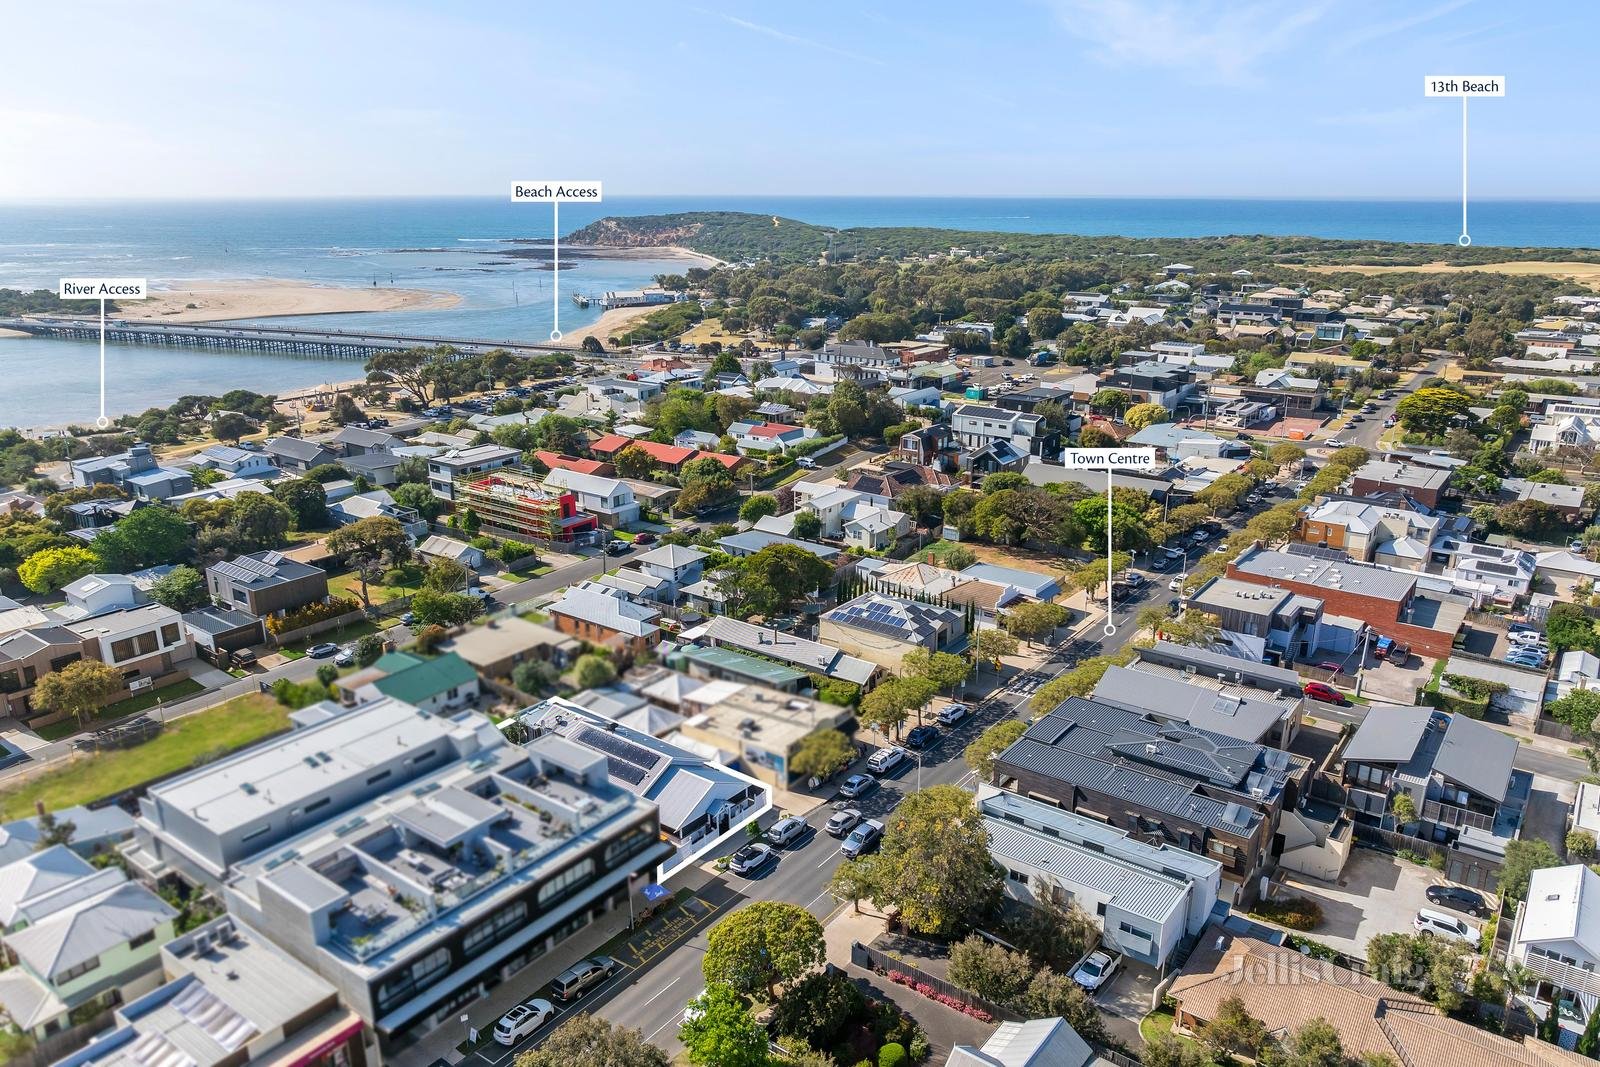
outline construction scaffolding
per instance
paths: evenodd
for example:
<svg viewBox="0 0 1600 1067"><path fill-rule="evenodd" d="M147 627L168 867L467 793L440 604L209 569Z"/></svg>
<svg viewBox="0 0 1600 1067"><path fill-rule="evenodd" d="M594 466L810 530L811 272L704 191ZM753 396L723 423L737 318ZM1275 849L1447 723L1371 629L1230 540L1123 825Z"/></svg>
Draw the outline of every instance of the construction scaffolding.
<svg viewBox="0 0 1600 1067"><path fill-rule="evenodd" d="M578 511L575 497L570 493L545 487L535 477L511 468L500 469L459 477L454 481L454 501L457 512L470 508L486 526L501 530L525 540L549 543L570 541L577 532L598 528L598 518Z"/></svg>

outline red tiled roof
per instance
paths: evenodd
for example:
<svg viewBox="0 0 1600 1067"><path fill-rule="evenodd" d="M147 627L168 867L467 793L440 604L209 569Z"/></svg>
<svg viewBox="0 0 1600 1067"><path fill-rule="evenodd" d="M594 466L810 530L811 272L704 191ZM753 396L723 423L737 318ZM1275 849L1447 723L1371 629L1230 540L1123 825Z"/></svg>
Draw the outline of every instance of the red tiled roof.
<svg viewBox="0 0 1600 1067"><path fill-rule="evenodd" d="M727 468L732 469L744 462L744 457L716 452L702 451L695 454L694 459L714 459L721 463Z"/></svg>
<svg viewBox="0 0 1600 1067"><path fill-rule="evenodd" d="M751 428L748 436L773 438L796 432L800 432L801 428L785 424L768 422Z"/></svg>
<svg viewBox="0 0 1600 1067"><path fill-rule="evenodd" d="M631 439L614 434L608 434L591 445L591 450L598 455L614 456L630 447L637 447L657 462L670 467L675 467L698 455L695 449L660 443L644 439Z"/></svg>
<svg viewBox="0 0 1600 1067"><path fill-rule="evenodd" d="M598 460L573 458L546 450L536 450L533 455L550 470L560 469L587 475L608 476L615 468L609 463Z"/></svg>
<svg viewBox="0 0 1600 1067"><path fill-rule="evenodd" d="M613 455L633 443L632 439L615 434L606 434L594 442L590 447L591 451L598 455Z"/></svg>

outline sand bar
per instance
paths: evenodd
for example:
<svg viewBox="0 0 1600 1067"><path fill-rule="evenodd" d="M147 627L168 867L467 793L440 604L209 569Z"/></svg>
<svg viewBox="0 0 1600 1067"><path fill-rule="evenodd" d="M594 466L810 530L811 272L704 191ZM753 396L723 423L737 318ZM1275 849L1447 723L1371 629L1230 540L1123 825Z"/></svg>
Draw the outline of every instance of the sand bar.
<svg viewBox="0 0 1600 1067"><path fill-rule="evenodd" d="M1416 265L1320 265L1296 267L1310 272L1323 274L1354 273L1366 275L1410 273L1454 274L1468 272L1495 273L1517 276L1544 275L1575 281L1594 289L1600 289L1600 263L1577 261L1510 261L1484 264L1456 265L1439 262Z"/></svg>
<svg viewBox="0 0 1600 1067"><path fill-rule="evenodd" d="M148 301L124 303L119 310L120 319L171 322L206 322L238 319L362 312L447 309L461 303L457 294L426 290L378 287L340 287L271 279L227 280L177 281L156 284Z"/></svg>

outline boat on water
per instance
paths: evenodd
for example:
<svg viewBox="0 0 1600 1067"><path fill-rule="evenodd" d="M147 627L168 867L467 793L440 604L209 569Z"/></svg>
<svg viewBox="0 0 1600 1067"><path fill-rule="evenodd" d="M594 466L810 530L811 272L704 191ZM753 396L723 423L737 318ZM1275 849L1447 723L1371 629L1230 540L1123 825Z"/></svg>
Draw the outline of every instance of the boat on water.
<svg viewBox="0 0 1600 1067"><path fill-rule="evenodd" d="M573 293L572 300L575 305L580 308L588 308L591 303L590 298L586 295L579 293Z"/></svg>

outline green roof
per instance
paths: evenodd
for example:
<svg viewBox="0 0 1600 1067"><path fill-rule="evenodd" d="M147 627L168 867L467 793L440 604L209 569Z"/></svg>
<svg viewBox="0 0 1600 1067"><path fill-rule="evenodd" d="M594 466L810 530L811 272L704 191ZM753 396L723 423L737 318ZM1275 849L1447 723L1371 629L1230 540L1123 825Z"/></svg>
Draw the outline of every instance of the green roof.
<svg viewBox="0 0 1600 1067"><path fill-rule="evenodd" d="M370 669L380 670L388 674L393 674L427 661L423 656L401 651L392 651L380 656L372 665Z"/></svg>
<svg viewBox="0 0 1600 1067"><path fill-rule="evenodd" d="M384 695L413 704L421 704L440 695L470 683L477 678L474 668L457 654L452 652L427 660L420 660L412 656L404 657L415 661L372 683ZM375 666L384 664L382 659Z"/></svg>
<svg viewBox="0 0 1600 1067"><path fill-rule="evenodd" d="M678 654L689 660L702 663L710 667L778 688L806 679L808 675L778 663L721 647L698 647L690 646L680 650Z"/></svg>

